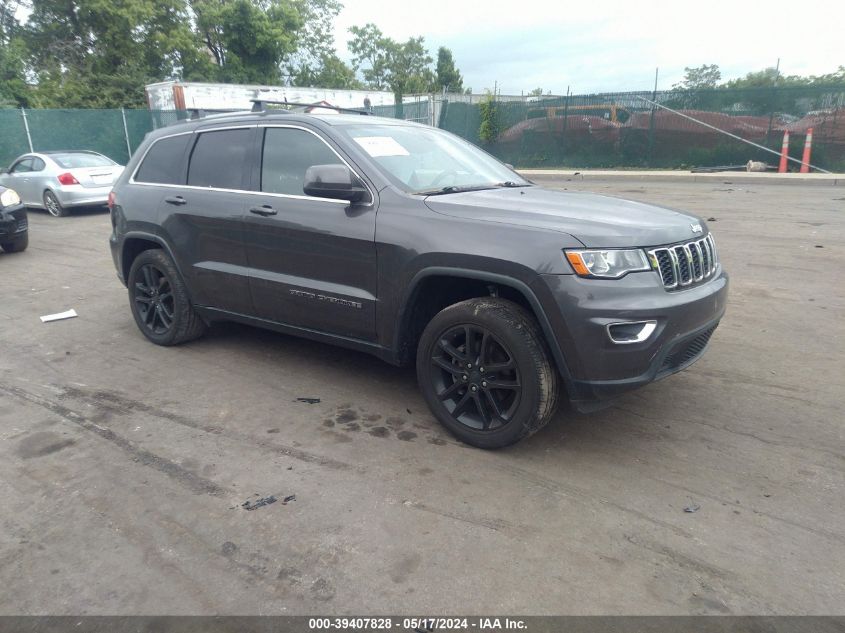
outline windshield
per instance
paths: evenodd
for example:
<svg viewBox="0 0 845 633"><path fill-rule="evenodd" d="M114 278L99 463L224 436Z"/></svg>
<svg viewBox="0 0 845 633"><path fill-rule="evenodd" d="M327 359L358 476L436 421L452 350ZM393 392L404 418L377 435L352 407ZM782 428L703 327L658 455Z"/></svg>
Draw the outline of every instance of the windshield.
<svg viewBox="0 0 845 633"><path fill-rule="evenodd" d="M111 166L117 164L104 156L92 153L62 153L60 154L51 154L50 157L56 164L65 169Z"/></svg>
<svg viewBox="0 0 845 633"><path fill-rule="evenodd" d="M499 161L468 142L434 128L405 125L352 124L343 126L343 131L367 153L375 162L379 164L395 184L408 193L448 193L460 190L501 186L529 186L529 183Z"/></svg>

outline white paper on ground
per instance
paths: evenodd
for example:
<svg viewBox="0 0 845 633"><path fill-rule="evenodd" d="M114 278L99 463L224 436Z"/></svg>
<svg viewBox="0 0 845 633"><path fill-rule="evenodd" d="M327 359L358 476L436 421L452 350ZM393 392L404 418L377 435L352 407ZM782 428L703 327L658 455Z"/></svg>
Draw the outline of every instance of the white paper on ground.
<svg viewBox="0 0 845 633"><path fill-rule="evenodd" d="M40 318L42 322L49 322L53 321L66 319L73 318L78 316L74 309L70 309L65 312L47 315L41 316Z"/></svg>
<svg viewBox="0 0 845 633"><path fill-rule="evenodd" d="M369 137L354 137L354 139L371 157L402 156L408 156L409 152L399 143L394 138L387 136L373 136Z"/></svg>

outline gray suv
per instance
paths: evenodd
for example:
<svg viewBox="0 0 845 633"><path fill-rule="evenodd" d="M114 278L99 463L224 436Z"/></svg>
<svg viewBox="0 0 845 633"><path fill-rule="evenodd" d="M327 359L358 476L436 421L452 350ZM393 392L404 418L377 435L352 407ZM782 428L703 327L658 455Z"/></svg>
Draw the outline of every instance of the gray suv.
<svg viewBox="0 0 845 633"><path fill-rule="evenodd" d="M269 109L259 102L253 112L214 116L178 123L150 134L131 159L110 196L113 259L139 329L156 345L173 345L197 338L213 321L232 320L368 352L398 366L415 362L420 389L434 416L462 441L483 448L503 447L533 433L549 422L562 395L581 411L595 409L620 394L686 368L701 356L725 309L728 281L705 222L691 214L621 199L542 189L468 142L438 129L403 121L341 112L322 113Z"/></svg>

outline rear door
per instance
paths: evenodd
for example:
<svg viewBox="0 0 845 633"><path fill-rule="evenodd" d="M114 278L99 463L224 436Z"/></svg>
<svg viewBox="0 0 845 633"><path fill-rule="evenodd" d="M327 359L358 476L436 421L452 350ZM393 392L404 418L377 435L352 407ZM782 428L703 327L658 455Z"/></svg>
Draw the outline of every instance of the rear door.
<svg viewBox="0 0 845 633"><path fill-rule="evenodd" d="M345 201L305 196L303 189L305 170L315 164L349 164L321 134L303 125L277 125L258 128L255 154L257 163L252 184L255 191L245 217L245 239L250 270L250 286L257 316L273 321L358 339L371 340L375 338L376 267L375 234L376 206L372 195L366 204L351 205Z"/></svg>
<svg viewBox="0 0 845 633"><path fill-rule="evenodd" d="M189 151L186 185L169 187L160 207L160 222L166 238L173 248L195 304L241 314L250 314L252 310L243 232L243 218L247 201L246 189L248 149L255 133L254 125L199 131Z"/></svg>

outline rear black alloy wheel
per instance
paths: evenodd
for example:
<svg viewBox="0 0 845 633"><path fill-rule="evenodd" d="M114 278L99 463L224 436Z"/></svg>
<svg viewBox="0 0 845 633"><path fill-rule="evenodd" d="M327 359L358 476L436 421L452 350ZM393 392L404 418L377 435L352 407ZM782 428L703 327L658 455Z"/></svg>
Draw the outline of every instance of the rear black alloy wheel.
<svg viewBox="0 0 845 633"><path fill-rule="evenodd" d="M139 280L134 283L134 299L138 313L145 328L155 335L165 335L174 324L174 299L171 285L165 274L152 264L145 264L139 268Z"/></svg>
<svg viewBox="0 0 845 633"><path fill-rule="evenodd" d="M486 327L468 324L451 328L442 334L431 355L431 379L438 397L455 420L471 429L485 431L501 427L511 421L520 401L521 391L520 375L512 354L502 342Z"/></svg>
<svg viewBox="0 0 845 633"><path fill-rule="evenodd" d="M127 286L131 310L136 323L143 334L151 341L159 345L169 346L179 344L197 338L204 333L206 326L191 304L186 287L173 261L167 253L160 249L150 249L139 254L132 263L127 280Z"/></svg>
<svg viewBox="0 0 845 633"><path fill-rule="evenodd" d="M531 314L514 302L494 297L482 297L463 301L447 307L432 318L421 335L417 352L417 377L422 394L435 417L459 439L471 445L488 449L504 447L536 432L550 421L555 411L559 395L559 379L538 324Z"/></svg>

